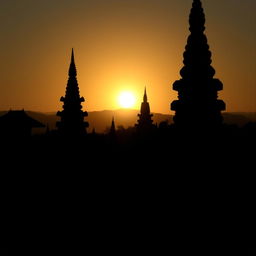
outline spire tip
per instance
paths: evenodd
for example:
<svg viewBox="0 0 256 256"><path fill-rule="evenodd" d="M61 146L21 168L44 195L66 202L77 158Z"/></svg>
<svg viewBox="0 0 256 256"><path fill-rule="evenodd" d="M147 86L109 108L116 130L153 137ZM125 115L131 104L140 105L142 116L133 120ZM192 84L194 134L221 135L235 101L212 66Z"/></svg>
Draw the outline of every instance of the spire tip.
<svg viewBox="0 0 256 256"><path fill-rule="evenodd" d="M74 48L72 48L71 57L71 62L75 63L74 62Z"/></svg>
<svg viewBox="0 0 256 256"><path fill-rule="evenodd" d="M144 94L144 98L143 96L144 102L147 102L147 94L146 87L145 85Z"/></svg>

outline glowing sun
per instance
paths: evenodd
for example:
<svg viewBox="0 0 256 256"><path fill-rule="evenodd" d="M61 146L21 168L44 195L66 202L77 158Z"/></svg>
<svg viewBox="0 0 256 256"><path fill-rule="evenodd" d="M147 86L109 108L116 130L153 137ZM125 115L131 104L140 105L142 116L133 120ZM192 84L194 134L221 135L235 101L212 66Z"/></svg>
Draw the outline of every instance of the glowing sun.
<svg viewBox="0 0 256 256"><path fill-rule="evenodd" d="M130 108L134 106L135 104L135 97L133 93L129 92L125 91L127 92L121 92L118 97L118 101L120 106L123 108Z"/></svg>

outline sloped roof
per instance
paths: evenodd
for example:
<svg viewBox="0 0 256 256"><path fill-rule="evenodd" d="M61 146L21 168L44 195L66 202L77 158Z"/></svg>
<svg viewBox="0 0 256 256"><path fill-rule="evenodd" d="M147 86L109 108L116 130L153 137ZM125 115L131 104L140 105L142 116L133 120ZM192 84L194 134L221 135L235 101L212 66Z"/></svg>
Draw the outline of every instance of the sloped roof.
<svg viewBox="0 0 256 256"><path fill-rule="evenodd" d="M14 126L19 125L19 126L23 125L32 127L36 128L45 127L45 125L38 121L28 116L24 110L14 110L16 111L10 110L9 112L4 115L0 117L0 125Z"/></svg>

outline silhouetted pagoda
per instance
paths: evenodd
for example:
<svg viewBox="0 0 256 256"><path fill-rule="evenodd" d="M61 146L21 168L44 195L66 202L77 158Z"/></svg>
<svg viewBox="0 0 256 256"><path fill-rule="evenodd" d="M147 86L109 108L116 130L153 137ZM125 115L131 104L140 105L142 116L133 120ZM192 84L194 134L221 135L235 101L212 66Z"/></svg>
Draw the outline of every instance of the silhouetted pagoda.
<svg viewBox="0 0 256 256"><path fill-rule="evenodd" d="M204 33L205 29L205 17L203 8L200 0L194 0L189 20L190 25L189 29L191 33L188 38L184 54L184 66L180 72L182 79L174 82L173 87L174 90L178 91L178 100L173 101L171 105L171 110L175 111L174 121L177 126L186 127L215 127L221 124L223 120L221 113L221 111L225 110L225 104L222 100L218 100L218 91L223 90L223 85L219 79L214 79L215 71L211 64L211 53L209 50L209 46L207 43L207 38Z"/></svg>
<svg viewBox="0 0 256 256"><path fill-rule="evenodd" d="M110 129L109 134L111 137L115 137L116 135L116 131L114 118L113 116Z"/></svg>
<svg viewBox="0 0 256 256"><path fill-rule="evenodd" d="M136 125L138 131L141 132L146 132L152 130L153 126L154 127L152 118L153 114L150 113L150 107L148 102L146 88L145 89L143 98L143 102L141 104L140 114L138 114L139 119L137 124Z"/></svg>
<svg viewBox="0 0 256 256"><path fill-rule="evenodd" d="M57 127L61 135L73 136L86 135L86 128L90 125L84 121L84 117L89 115L87 112L82 111L82 107L81 103L85 101L83 97L80 97L78 83L76 78L77 74L74 57L74 52L72 48L71 61L69 71L69 77L66 89L66 93L65 97L61 97L60 101L64 102L63 107L63 111L57 113L57 115L61 117L61 121L57 122Z"/></svg>
<svg viewBox="0 0 256 256"><path fill-rule="evenodd" d="M112 120L111 125L108 135L108 136L110 143L115 143L117 138L116 131L115 123L114 118L113 116Z"/></svg>

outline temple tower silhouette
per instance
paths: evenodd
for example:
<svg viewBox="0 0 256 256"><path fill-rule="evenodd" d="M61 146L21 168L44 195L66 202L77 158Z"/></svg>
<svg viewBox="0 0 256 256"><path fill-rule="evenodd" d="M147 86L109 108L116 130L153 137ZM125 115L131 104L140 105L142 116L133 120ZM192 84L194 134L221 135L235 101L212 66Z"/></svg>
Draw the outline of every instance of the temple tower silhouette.
<svg viewBox="0 0 256 256"><path fill-rule="evenodd" d="M140 132L146 132L152 130L152 128L154 128L152 117L154 115L150 113L150 107L147 96L146 87L145 89L143 98L143 102L141 104L140 114L138 114L139 120L138 118L138 122L136 125L137 130Z"/></svg>
<svg viewBox="0 0 256 256"><path fill-rule="evenodd" d="M78 84L77 79L77 73L75 63L74 52L72 48L71 61L69 71L69 77L66 89L65 97L61 97L60 101L63 102L63 110L58 112L57 115L62 119L56 123L57 127L60 133L60 134L70 136L78 136L86 134L86 128L90 125L84 121L84 117L88 116L88 113L82 110L82 106L81 103L85 101L83 97L80 97Z"/></svg>
<svg viewBox="0 0 256 256"><path fill-rule="evenodd" d="M111 140L115 140L116 138L116 130L114 118L113 116L112 120L111 125L109 132L109 136Z"/></svg>
<svg viewBox="0 0 256 256"><path fill-rule="evenodd" d="M192 8L189 19L190 28L189 29L191 33L188 38L184 54L184 61L183 59L184 67L180 70L181 79L173 83L173 90L178 91L178 100L173 101L171 104L171 110L175 111L174 122L177 126L184 127L215 127L221 125L223 120L221 113L221 111L225 110L225 104L222 100L218 100L218 91L223 90L223 83L218 79L213 78L215 74L215 70L211 65L211 53L207 42L207 38L204 33L205 29L205 17L203 8L200 0L193 0Z"/></svg>

